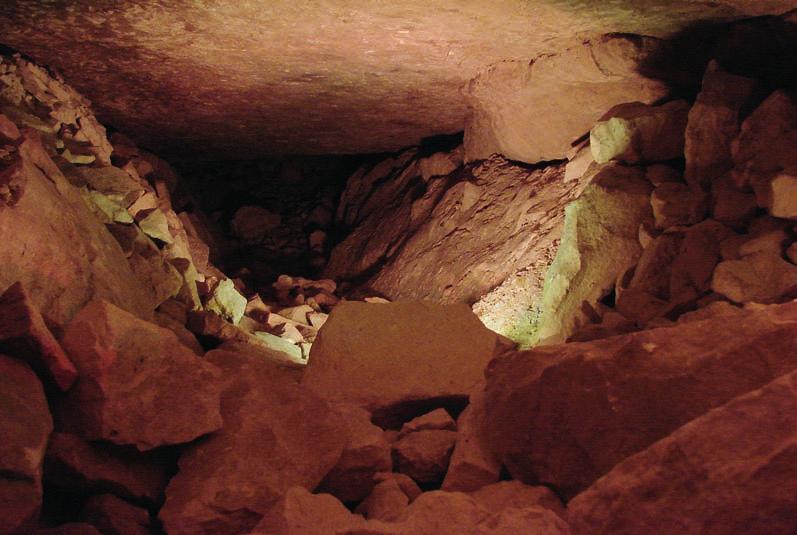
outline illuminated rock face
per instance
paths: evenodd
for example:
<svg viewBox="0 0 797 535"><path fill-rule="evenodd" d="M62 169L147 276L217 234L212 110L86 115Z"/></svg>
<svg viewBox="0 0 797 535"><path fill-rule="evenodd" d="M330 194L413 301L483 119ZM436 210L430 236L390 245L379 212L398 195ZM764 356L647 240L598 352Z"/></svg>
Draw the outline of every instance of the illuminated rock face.
<svg viewBox="0 0 797 535"><path fill-rule="evenodd" d="M430 135L463 131L468 107L460 89L482 70L508 59L529 62L580 45L586 39L617 31L663 37L696 20L717 20L786 12L794 7L792 0L723 0L716 2L658 0L600 3L571 0L502 0L490 3L474 2L454 6L447 0L413 0L394 4L352 1L320 0L308 11L289 1L226 0L207 5L146 1L131 4L116 1L92 9L80 4L5 2L0 9L3 43L24 51L36 60L58 69L98 107L101 117L147 146L243 159L270 153L360 153L401 150ZM52 46L52 35L59 35L59 47Z"/></svg>

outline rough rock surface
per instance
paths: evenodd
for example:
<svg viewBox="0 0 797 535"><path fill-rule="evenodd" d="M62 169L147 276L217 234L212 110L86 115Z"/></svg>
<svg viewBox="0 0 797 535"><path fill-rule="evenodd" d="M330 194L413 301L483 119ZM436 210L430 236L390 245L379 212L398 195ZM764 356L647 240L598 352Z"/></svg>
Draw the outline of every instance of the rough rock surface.
<svg viewBox="0 0 797 535"><path fill-rule="evenodd" d="M62 72L67 79L94 102L103 120L155 149L186 150L231 159L278 153L365 153L389 151L416 144L424 136L462 131L467 111L461 87L485 67L507 59L532 60L580 44L587 38L613 32L666 36L697 20L723 20L791 11L793 0L722 0L714 2L683 0L647 0L639 2L586 3L579 0L501 0L497 3L470 2L452 7L448 0L411 0L399 4L323 1L308 12L287 1L270 2L267 10L259 0L228 0L187 8L183 4L148 0L131 4L117 0L94 10L74 3L4 2L0 11L3 42ZM565 61L560 75L566 79L570 64ZM58 35L60 46L52 46L52 35Z"/></svg>
<svg viewBox="0 0 797 535"><path fill-rule="evenodd" d="M22 362L0 355L0 453L0 533L21 533L31 528L37 517L42 498L42 465L48 438L53 428L53 424L41 384L35 374Z"/></svg>
<svg viewBox="0 0 797 535"><path fill-rule="evenodd" d="M50 439L45 458L45 479L47 485L72 492L111 493L122 498L153 504L161 502L169 477L166 460L155 452L143 454L132 448L127 448L101 442L91 442L71 433L55 432Z"/></svg>
<svg viewBox="0 0 797 535"><path fill-rule="evenodd" d="M580 197L566 208L564 229L560 246L548 272L537 307L539 314L533 329L522 342L533 344L537 342L554 343L563 341L585 321L582 303L586 302L593 306L614 286L615 280L636 262L642 250L638 240L638 228L650 215L650 184L644 180L642 169L610 164L594 168L591 181Z"/></svg>
<svg viewBox="0 0 797 535"><path fill-rule="evenodd" d="M8 288L0 297L0 351L24 360L51 380L62 390L66 391L71 387L77 377L77 370L56 339L47 327L38 309L32 303L29 295L21 284L17 283Z"/></svg>
<svg viewBox="0 0 797 535"><path fill-rule="evenodd" d="M719 317L590 342L545 347L495 359L487 373L486 408L491 417L488 426L491 446L516 478L529 482L541 482L553 486L560 495L571 497L586 488L622 460L666 436L678 427L736 396L760 387L797 366L792 348L797 331L797 301L727 317Z"/></svg>
<svg viewBox="0 0 797 535"><path fill-rule="evenodd" d="M509 159L531 163L565 158L573 142L584 135L609 107L629 101L640 101L649 104L666 95L666 87L659 81L648 79L638 73L638 65L655 50L657 40L647 38L637 39L624 36L606 36L554 55L523 61L506 61L493 65L470 82L465 90L471 111L465 129L465 160L470 161L487 158L494 153L502 154Z"/></svg>
<svg viewBox="0 0 797 535"><path fill-rule="evenodd" d="M445 474L456 438L456 432L445 430L422 430L409 433L397 440L392 446L392 452L396 471L408 475L421 485L439 483Z"/></svg>
<svg viewBox="0 0 797 535"><path fill-rule="evenodd" d="M253 535L330 535L366 522L363 518L351 514L344 505L332 496L325 494L313 494L305 488L299 486L289 489L275 507L274 506L250 534Z"/></svg>
<svg viewBox="0 0 797 535"><path fill-rule="evenodd" d="M568 517L575 533L627 535L654 531L661 534L706 533L730 535L740 533L791 533L797 529L797 374L793 372L777 379L760 389L738 397L690 422L645 450L625 460L568 504Z"/></svg>
<svg viewBox="0 0 797 535"><path fill-rule="evenodd" d="M466 305L440 305L424 301L375 304L345 301L335 308L315 341L301 384L329 400L351 402L371 411L375 423L383 425L387 423L400 424L402 415L409 410L412 417L412 404L421 405L452 398L463 399L481 377L485 366L493 356L498 340L497 335L486 329Z"/></svg>
<svg viewBox="0 0 797 535"><path fill-rule="evenodd" d="M141 317L148 318L155 305L139 287L138 282L118 244L92 213L76 188L69 183L42 148L39 134L29 130L24 133L25 140L19 148L17 164L26 183L24 194L13 207L0 210L0 263L5 267L0 273L0 286L4 288L20 281L29 292L33 302L49 319L58 324L66 324L90 299L105 299Z"/></svg>
<svg viewBox="0 0 797 535"><path fill-rule="evenodd" d="M92 301L67 325L62 343L78 369L79 379L67 398L67 418L86 438L109 440L118 444L132 444L142 450L151 449L162 445L183 443L219 429L222 423L219 407L218 369L181 344L174 333L142 320L104 301Z"/></svg>
<svg viewBox="0 0 797 535"><path fill-rule="evenodd" d="M158 515L169 535L198 534L231 534L248 533L289 489L295 486L314 489L338 461L346 443L346 434L340 432L342 422L326 403L296 383L286 371L258 357L222 352L212 352L205 358L223 370L222 415L225 423L222 430L186 448L179 459L179 471L168 486L166 503Z"/></svg>
<svg viewBox="0 0 797 535"><path fill-rule="evenodd" d="M95 527L105 535L150 535L152 532L150 524L150 516L147 510L129 503L113 495L107 494L91 496L81 512L81 518Z"/></svg>

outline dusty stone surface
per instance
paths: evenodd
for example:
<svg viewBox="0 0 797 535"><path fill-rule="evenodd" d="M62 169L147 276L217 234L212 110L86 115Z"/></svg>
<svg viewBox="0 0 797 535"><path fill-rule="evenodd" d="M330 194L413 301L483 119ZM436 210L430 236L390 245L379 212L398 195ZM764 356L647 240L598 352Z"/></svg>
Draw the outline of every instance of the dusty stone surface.
<svg viewBox="0 0 797 535"><path fill-rule="evenodd" d="M763 308L731 317L718 317L589 342L545 347L495 359L487 373L486 407L491 417L489 424L490 445L516 479L551 484L561 496L570 497L582 491L624 459L666 436L680 426L739 395L758 388L797 366L792 348L797 326L797 301Z"/></svg>
<svg viewBox="0 0 797 535"><path fill-rule="evenodd" d="M537 307L540 313L525 340L531 344L562 342L586 321L582 305L584 301L594 306L601 297L613 287L616 279L635 263L642 251L638 239L638 230L641 223L651 217L650 200L650 184L644 180L643 170L611 163L594 168L591 181L577 200L567 206L562 240L547 275Z"/></svg>
<svg viewBox="0 0 797 535"><path fill-rule="evenodd" d="M659 106L649 106L639 102L634 102L619 104L608 111L590 130L590 147L594 160L599 163L615 160L632 164L668 160L682 156L684 145L684 133L690 106L688 102L679 99Z"/></svg>
<svg viewBox="0 0 797 535"><path fill-rule="evenodd" d="M565 509L561 501L549 488L541 486L530 486L518 481L504 481L488 485L469 493L471 497L484 507L491 511L496 511L506 508L516 508L520 509L538 506L552 511L561 517L565 519Z"/></svg>
<svg viewBox="0 0 797 535"><path fill-rule="evenodd" d="M363 518L353 514L340 502L332 496L325 494L313 494L305 488L298 486L288 490L276 506L272 508L250 535L330 535L366 522Z"/></svg>
<svg viewBox="0 0 797 535"><path fill-rule="evenodd" d="M638 65L655 50L657 39L635 39L623 36L608 36L593 40L551 56L521 61L506 61L492 65L471 81L465 89L471 111L465 129L465 160L470 161L487 158L496 152L510 159L530 163L565 158L574 141L586 133L608 108L624 102L639 101L650 104L667 93L661 81L648 79L638 73Z"/></svg>
<svg viewBox="0 0 797 535"><path fill-rule="evenodd" d="M356 512L363 515L366 519L390 522L399 520L405 512L410 502L409 498L402 490L397 482L393 479L387 479L377 483L369 494L357 508Z"/></svg>
<svg viewBox="0 0 797 535"><path fill-rule="evenodd" d="M457 431L457 424L446 410L442 408L439 408L420 416L402 425L398 438L410 433L425 430L440 430Z"/></svg>
<svg viewBox="0 0 797 535"><path fill-rule="evenodd" d="M420 430L406 435L396 441L392 446L392 452L396 471L408 475L421 485L431 484L440 482L445 475L456 438L456 432L445 430Z"/></svg>
<svg viewBox="0 0 797 535"><path fill-rule="evenodd" d="M113 495L107 494L91 496L81 512L81 518L98 529L101 533L109 535L147 535L151 534L150 516L147 510L129 503Z"/></svg>
<svg viewBox="0 0 797 535"><path fill-rule="evenodd" d="M486 329L465 304L440 305L425 301L413 302L408 301L385 304L373 304L358 302L343 302L335 308L313 344L309 361L301 384L329 400L351 402L371 411L375 424L402 423L401 413L407 411L407 405L428 403L447 398L464 398L481 377L485 366L493 356L498 336Z"/></svg>
<svg viewBox="0 0 797 535"><path fill-rule="evenodd" d="M31 301L30 296L20 282L8 288L0 297L0 351L24 360L51 380L62 390L67 391L78 377L76 368L46 325L39 311Z"/></svg>
<svg viewBox="0 0 797 535"><path fill-rule="evenodd" d="M705 195L701 189L676 182L670 182L658 185L651 195L651 204L656 228L663 229L679 225L692 225L704 219L706 210Z"/></svg>
<svg viewBox="0 0 797 535"><path fill-rule="evenodd" d="M755 533L788 533L797 529L797 474L794 469L797 465L797 373L791 372L759 389L738 397L692 421L649 448L627 459L568 504L568 517L575 533L618 534L642 533L653 530L658 533L669 534L709 531L716 534Z"/></svg>
<svg viewBox="0 0 797 535"><path fill-rule="evenodd" d="M104 301L92 301L67 325L62 343L78 370L80 378L65 402L68 407L66 417L86 438L107 440L119 444L133 444L142 451L163 445L183 443L219 429L222 423L219 407L218 369L181 344L174 333L142 320Z"/></svg>
<svg viewBox="0 0 797 535"><path fill-rule="evenodd" d="M711 286L714 291L737 303L752 301L767 303L776 302L781 298L791 296L797 292L797 266L783 259L779 252L765 251L756 251L738 260L728 260L719 264L713 275Z"/></svg>
<svg viewBox="0 0 797 535"><path fill-rule="evenodd" d="M48 438L54 427L40 381L26 364L0 354L0 434L3 438L0 442L0 533L21 533L30 530L37 518L42 499L42 465Z"/></svg>
<svg viewBox="0 0 797 535"><path fill-rule="evenodd" d="M102 442L90 442L72 433L55 432L50 439L45 458L46 483L52 487L73 491L84 491L94 493L111 493L123 498L155 504L162 500L169 477L167 470L167 462L155 452L144 454L132 448L125 448Z"/></svg>
<svg viewBox="0 0 797 535"><path fill-rule="evenodd" d="M346 442L346 435L340 432L343 423L327 404L307 390L300 387L286 371L257 356L212 352L204 358L223 370L222 415L225 426L218 432L186 448L179 459L179 473L168 483L166 503L158 515L170 535L192 534L246 533L252 530L276 502L293 486L314 489L339 460Z"/></svg>
<svg viewBox="0 0 797 535"><path fill-rule="evenodd" d="M225 1L206 6L148 0L131 4L115 2L94 10L78 4L5 3L0 10L0 23L5 29L3 42L62 72L69 82L93 101L103 120L157 150L187 150L229 159L268 153L363 153L398 150L430 135L462 131L466 116L466 102L459 89L483 68L507 59L529 61L582 43L585 38L612 32L665 36L696 20L728 19L788 11L794 7L792 0L722 0L718 2L655 0L590 4L574 0L548 1L501 0L496 5L473 2L453 7L446 0L414 0L396 5L325 0L309 12L288 1L272 2L266 11L258 0ZM52 35L59 35L60 46L52 47ZM566 79L568 62L560 74Z"/></svg>
<svg viewBox="0 0 797 535"><path fill-rule="evenodd" d="M369 412L357 406L349 404L338 404L332 407L339 415L347 431L348 439L340 459L335 466L324 478L318 488L319 492L330 493L343 502L355 502L363 499L369 495L374 486L374 475L380 472L388 472L392 469L391 448L381 428L371 424Z"/></svg>

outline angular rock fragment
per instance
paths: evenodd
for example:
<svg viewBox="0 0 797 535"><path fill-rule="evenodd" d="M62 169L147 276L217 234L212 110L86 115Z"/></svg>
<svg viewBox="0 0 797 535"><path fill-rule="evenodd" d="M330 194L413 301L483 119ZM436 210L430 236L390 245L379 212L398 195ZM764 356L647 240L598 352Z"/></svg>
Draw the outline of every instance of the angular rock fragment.
<svg viewBox="0 0 797 535"><path fill-rule="evenodd" d="M651 195L651 205L656 228L665 229L674 226L695 224L704 218L706 209L704 192L699 188L692 187L676 182L667 182L656 187Z"/></svg>
<svg viewBox="0 0 797 535"><path fill-rule="evenodd" d="M396 471L408 475L421 485L439 483L444 477L456 439L456 432L444 430L423 430L410 433L397 440L392 446L392 452Z"/></svg>
<svg viewBox="0 0 797 535"><path fill-rule="evenodd" d="M149 511L131 504L111 494L91 496L81 512L81 518L98 529L104 535L148 535L152 533L151 529Z"/></svg>
<svg viewBox="0 0 797 535"><path fill-rule="evenodd" d="M340 459L333 469L326 475L318 488L319 492L330 493L343 502L357 502L368 496L374 486L374 474L381 472L388 472L392 469L391 448L381 429L371 423L370 413L359 407L348 404L338 404L333 407L344 423L347 433L348 439Z"/></svg>
<svg viewBox="0 0 797 535"><path fill-rule="evenodd" d="M755 194L738 189L729 177L726 175L712 181L711 186L712 193L711 198L711 213L713 218L718 221L729 224L737 228L745 227L747 223L755 214L757 207Z"/></svg>
<svg viewBox="0 0 797 535"><path fill-rule="evenodd" d="M769 213L775 217L793 219L797 219L797 172L783 172L775 176L769 184L771 201L769 204Z"/></svg>
<svg viewBox="0 0 797 535"><path fill-rule="evenodd" d="M314 343L302 384L327 399L354 403L370 411L376 424L386 427L389 422L396 427L419 412L421 407L438 406L445 400L462 400L479 380L497 345L497 336L484 327L466 305L439 305L428 302L396 302L388 304L371 304L359 302L343 302L335 308Z"/></svg>
<svg viewBox="0 0 797 535"><path fill-rule="evenodd" d="M394 522L399 520L404 514L410 502L409 498L394 479L386 479L377 483L373 488L371 492L356 509L357 513L361 514L366 518L370 520L378 520L388 522Z"/></svg>
<svg viewBox="0 0 797 535"><path fill-rule="evenodd" d="M47 327L39 311L33 303L28 293L21 283L15 283L0 296L0 351L25 361L51 380L63 391L68 390L77 378L77 369Z"/></svg>
<svg viewBox="0 0 797 535"><path fill-rule="evenodd" d="M714 273L711 284L712 290L737 303L749 302L772 303L784 298L797 296L797 266L785 261L780 254L770 251L757 251L747 255L738 260L728 260L719 264Z"/></svg>
<svg viewBox="0 0 797 535"><path fill-rule="evenodd" d="M403 424L399 434L399 438L413 432L425 430L441 430L456 431L457 427L456 423L445 409L440 408L415 418L407 423Z"/></svg>
<svg viewBox="0 0 797 535"><path fill-rule="evenodd" d="M285 493L294 486L314 489L339 460L347 438L340 430L343 424L326 403L296 383L289 373L269 362L253 356L222 352L209 352L205 359L223 369L222 415L225 421L222 430L186 448L180 456L178 474L172 479L167 489L167 500L159 515L168 535L231 533L246 533L252 530Z"/></svg>
<svg viewBox="0 0 797 535"><path fill-rule="evenodd" d="M215 313L235 325L239 323L245 312L247 301L245 297L239 293L231 279L224 279L216 286L211 297L206 304L207 310Z"/></svg>
<svg viewBox="0 0 797 535"><path fill-rule="evenodd" d="M55 432L50 439L45 458L45 481L47 485L69 492L111 493L119 497L152 504L156 504L162 501L169 477L168 470L169 463L162 454L154 452L142 453L132 448L118 446L102 442L89 442L76 435L69 433Z"/></svg>
<svg viewBox="0 0 797 535"><path fill-rule="evenodd" d="M256 243L264 240L281 222L281 216L266 209L258 206L245 206L238 209L235 214L232 221L232 229L236 236L246 242Z"/></svg>
<svg viewBox="0 0 797 535"><path fill-rule="evenodd" d="M133 444L142 451L163 445L183 443L220 428L218 370L181 344L174 333L142 320L104 301L93 301L82 310L66 328L62 343L78 370L80 377L67 399L66 417L86 438L107 440L119 444Z"/></svg>
<svg viewBox="0 0 797 535"><path fill-rule="evenodd" d="M486 408L491 417L488 424L490 445L515 478L531 483L542 483L552 486L559 495L571 497L583 490L618 463L672 432L677 428L737 395L748 392L797 367L797 357L791 348L797 332L797 301L746 312L737 316L722 316L590 342L538 348L493 360L487 374Z"/></svg>
<svg viewBox="0 0 797 535"><path fill-rule="evenodd" d="M568 504L568 517L575 533L623 535L654 532L664 534L710 532L714 534L763 533L790 533L797 530L797 374L791 372L758 389L742 395L690 422L648 448L626 459Z"/></svg>
<svg viewBox="0 0 797 535"><path fill-rule="evenodd" d="M660 106L651 106L636 102L620 104L610 109L590 131L590 146L593 158L597 163L602 164L614 160L632 164L643 162L663 161L680 157L683 153L684 136L689 108L687 101L670 101Z"/></svg>
<svg viewBox="0 0 797 535"><path fill-rule="evenodd" d="M53 428L52 419L50 415L42 386L35 374L22 362L0 355L0 438L0 514L0 533L29 533L37 519L42 500L42 464L48 438Z"/></svg>
<svg viewBox="0 0 797 535"><path fill-rule="evenodd" d="M565 509L561 501L549 488L542 486L530 486L518 481L504 481L491 484L469 493L474 500L491 512L507 508L523 509L533 507L539 507L551 510L560 517L565 518Z"/></svg>
<svg viewBox="0 0 797 535"><path fill-rule="evenodd" d="M313 494L301 486L296 486L288 490L284 496L268 513L255 528L250 535L331 535L364 524L365 520L361 517L353 514L338 500L327 494Z"/></svg>

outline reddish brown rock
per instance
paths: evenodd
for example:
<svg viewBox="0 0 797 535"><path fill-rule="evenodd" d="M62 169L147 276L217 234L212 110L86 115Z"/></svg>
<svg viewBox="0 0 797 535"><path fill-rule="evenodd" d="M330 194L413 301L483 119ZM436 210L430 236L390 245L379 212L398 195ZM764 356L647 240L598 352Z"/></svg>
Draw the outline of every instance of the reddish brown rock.
<svg viewBox="0 0 797 535"><path fill-rule="evenodd" d="M743 228L755 214L757 208L755 194L738 189L727 174L712 181L711 212L713 218L718 221L729 224L737 228Z"/></svg>
<svg viewBox="0 0 797 535"><path fill-rule="evenodd" d="M155 504L162 501L169 476L168 469L170 465L167 458L155 452L142 453L131 447L123 447L101 442L89 442L74 434L55 432L50 439L45 458L45 479L47 484L68 492L111 493L123 498Z"/></svg>
<svg viewBox="0 0 797 535"><path fill-rule="evenodd" d="M733 167L731 152L731 145L740 130L740 117L746 105L749 105L758 88L758 83L754 80L724 72L717 62L711 61L703 77L701 90L695 103L689 111L688 122L686 128L684 153L686 160L685 179L689 184L705 186L728 171ZM722 219L715 214L715 218Z"/></svg>
<svg viewBox="0 0 797 535"><path fill-rule="evenodd" d="M42 464L48 439L53 426L41 383L34 373L22 362L0 355L0 438L0 514L0 533L9 534L29 532L37 518L42 499Z"/></svg>
<svg viewBox="0 0 797 535"><path fill-rule="evenodd" d="M374 475L379 472L388 472L392 469L391 448L381 429L371 423L370 413L359 407L348 404L339 404L333 407L344 423L347 433L348 439L340 459L333 469L326 475L319 486L317 491L331 494L343 502L353 502L362 500L369 495L374 485Z"/></svg>
<svg viewBox="0 0 797 535"><path fill-rule="evenodd" d="M406 435L396 441L392 446L392 452L396 471L408 475L421 485L439 483L445 474L456 439L456 432L444 430L421 430Z"/></svg>
<svg viewBox="0 0 797 535"><path fill-rule="evenodd" d="M489 448L487 441L487 416L484 409L484 384L480 383L471 393L468 405L457 420L457 433L455 445L442 486L442 490L453 491L472 491L498 481L501 469L501 464Z"/></svg>
<svg viewBox="0 0 797 535"><path fill-rule="evenodd" d="M397 482L391 478L377 483L369 494L356 509L356 512L371 520L379 520L387 522L391 522L398 521L404 514L410 502L409 498L402 490Z"/></svg>
<svg viewBox="0 0 797 535"><path fill-rule="evenodd" d="M181 455L178 474L172 479L167 490L167 500L159 515L169 535L246 533L254 528L275 503L293 486L314 489L339 460L346 441L346 435L340 432L343 423L325 402L295 383L289 372L255 356L211 352L204 358L223 369L222 415L225 423L222 430L186 448Z"/></svg>
<svg viewBox="0 0 797 535"><path fill-rule="evenodd" d="M87 438L109 440L118 444L134 444L142 451L166 444L183 443L220 428L218 369L181 344L174 333L142 320L104 301L93 301L82 310L67 327L61 343L79 370L80 378L68 397L67 419Z"/></svg>
<svg viewBox="0 0 797 535"><path fill-rule="evenodd" d="M93 496L89 499L81 512L81 518L98 529L104 535L148 535L152 533L151 529L149 512L145 509L133 505L113 495L106 494Z"/></svg>
<svg viewBox="0 0 797 535"><path fill-rule="evenodd" d="M794 296L797 291L797 266L783 259L781 253L770 251L754 251L738 260L728 260L720 263L714 272L711 284L712 290L735 302L740 303L751 301L765 303L772 303L785 298Z"/></svg>
<svg viewBox="0 0 797 535"><path fill-rule="evenodd" d="M327 399L354 403L370 411L376 424L386 427L386 423L397 425L409 418L403 416L430 402L464 398L480 378L497 345L497 336L482 325L467 305L440 305L429 302L396 302L388 304L371 304L359 302L343 302L334 309L313 345L309 361L302 380L303 385Z"/></svg>
<svg viewBox="0 0 797 535"><path fill-rule="evenodd" d="M86 523L76 523L68 523L56 527L39 529L34 532L35 535L106 535L98 531L93 525Z"/></svg>
<svg viewBox="0 0 797 535"><path fill-rule="evenodd" d="M590 342L546 347L502 357L493 361L487 373L486 408L491 417L489 424L490 444L514 477L522 481L549 484L563 496L572 496L583 490L621 461L669 434L681 425L726 402L734 396L756 389L772 379L797 367L797 358L791 348L797 331L797 301L763 308L731 317L719 317Z"/></svg>
<svg viewBox="0 0 797 535"><path fill-rule="evenodd" d="M255 528L251 535L329 535L366 523L363 518L348 511L344 505L332 496L325 494L313 494L303 487L297 486L288 490L285 495L269 512Z"/></svg>
<svg viewBox="0 0 797 535"><path fill-rule="evenodd" d="M0 351L24 360L53 382L63 391L68 390L77 378L76 368L47 327L39 311L32 302L29 295L21 283L16 283L6 290L0 298Z"/></svg>
<svg viewBox="0 0 797 535"><path fill-rule="evenodd" d="M551 510L557 515L563 518L565 517L565 509L561 501L549 488L541 486L530 486L518 481L504 481L491 484L469 493L474 500L490 511L497 511L508 508L524 509L534 507L539 507Z"/></svg>
<svg viewBox="0 0 797 535"><path fill-rule="evenodd" d="M706 210L705 195L699 187L692 187L676 182L667 182L656 187L651 195L651 205L656 228L665 229L680 225L692 225L704 219Z"/></svg>
<svg viewBox="0 0 797 535"><path fill-rule="evenodd" d="M438 408L433 411L417 417L410 421L403 424L398 437L399 438L413 432L425 430L443 430L456 431L458 427L456 423L446 410L442 408Z"/></svg>
<svg viewBox="0 0 797 535"><path fill-rule="evenodd" d="M623 535L654 532L666 535L688 533L736 534L741 533L793 533L797 528L797 373L791 372L759 389L738 397L692 421L643 451L626 459L568 504L568 517L575 533Z"/></svg>

